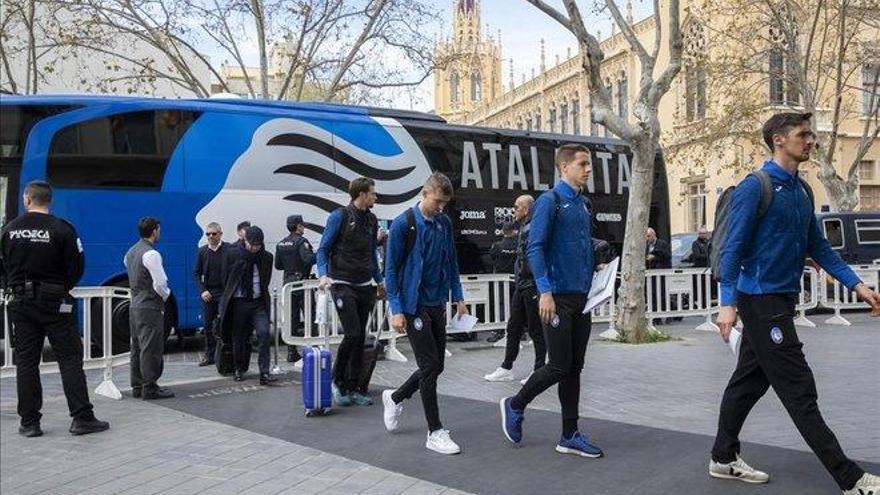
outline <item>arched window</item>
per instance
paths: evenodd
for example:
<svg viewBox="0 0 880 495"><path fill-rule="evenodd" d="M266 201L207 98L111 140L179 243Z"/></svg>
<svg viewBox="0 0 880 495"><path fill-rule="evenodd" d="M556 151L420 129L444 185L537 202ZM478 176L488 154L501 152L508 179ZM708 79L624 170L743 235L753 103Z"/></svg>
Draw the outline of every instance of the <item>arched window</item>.
<svg viewBox="0 0 880 495"><path fill-rule="evenodd" d="M618 80L617 102L618 104L618 114L621 118L626 119L628 114L628 79L626 73L622 71Z"/></svg>
<svg viewBox="0 0 880 495"><path fill-rule="evenodd" d="M572 101L571 105L572 127L572 134L580 134L581 130L580 127L580 105L579 98L577 94L575 94L575 97Z"/></svg>
<svg viewBox="0 0 880 495"><path fill-rule="evenodd" d="M564 102L560 104L560 114L559 118L560 124L560 133L568 133L568 128L567 124L568 122L569 114L568 103Z"/></svg>
<svg viewBox="0 0 880 495"><path fill-rule="evenodd" d="M450 82L451 102L455 103L459 102L460 98L460 80L459 76L457 72L453 72L450 78Z"/></svg>
<svg viewBox="0 0 880 495"><path fill-rule="evenodd" d="M535 130L537 131L541 131L542 129L542 115L540 109L536 111L534 122Z"/></svg>
<svg viewBox="0 0 880 495"><path fill-rule="evenodd" d="M556 127L557 111L554 105L550 107L548 119L549 129L550 132L556 132Z"/></svg>
<svg viewBox="0 0 880 495"><path fill-rule="evenodd" d="M471 101L476 102L480 101L482 92L481 83L481 76L479 72L473 72L471 75Z"/></svg>
<svg viewBox="0 0 880 495"><path fill-rule="evenodd" d="M686 64L685 71L685 87L686 121L693 122L705 118L706 114L706 72L702 63L695 62Z"/></svg>

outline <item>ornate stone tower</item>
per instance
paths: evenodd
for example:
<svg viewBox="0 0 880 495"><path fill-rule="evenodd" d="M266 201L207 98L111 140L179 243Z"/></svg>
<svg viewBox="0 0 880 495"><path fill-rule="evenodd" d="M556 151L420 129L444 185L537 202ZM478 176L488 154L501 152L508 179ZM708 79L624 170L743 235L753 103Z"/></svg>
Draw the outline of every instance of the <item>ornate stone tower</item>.
<svg viewBox="0 0 880 495"><path fill-rule="evenodd" d="M500 34L498 40L493 40L490 35L483 39L480 23L480 0L453 0L453 32L451 38L439 42L435 49L435 113L451 122L459 122L462 116L482 103L487 103L501 95L502 89L502 68Z"/></svg>

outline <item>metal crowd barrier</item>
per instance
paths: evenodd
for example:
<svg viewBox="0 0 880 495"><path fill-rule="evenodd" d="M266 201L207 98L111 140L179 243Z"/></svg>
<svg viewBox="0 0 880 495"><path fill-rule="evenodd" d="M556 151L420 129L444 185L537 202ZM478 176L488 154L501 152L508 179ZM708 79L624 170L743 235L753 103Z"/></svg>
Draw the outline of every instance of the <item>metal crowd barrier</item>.
<svg viewBox="0 0 880 495"><path fill-rule="evenodd" d="M839 282L822 271L820 274L821 278L818 289L821 306L834 310L834 314L824 322L828 324L848 326L852 324L841 315L841 310L864 308L866 304L859 300L854 292L849 290ZM880 277L880 264L875 263L871 265L855 265L850 266L866 285L876 291L880 288L878 281Z"/></svg>
<svg viewBox="0 0 880 495"><path fill-rule="evenodd" d="M113 367L128 363L130 356L128 352L114 355L112 349L113 340L112 317L112 304L114 299L130 299L130 289L115 287L76 287L70 293L77 301L78 325L82 329L83 349L83 369L104 369L104 379L94 393L114 399L121 399L122 395L112 379ZM0 378L15 377L16 370L14 365L10 323L7 312L8 297L1 297L2 301L4 326L3 338L3 360L0 369ZM102 356L92 356L92 320L92 300L101 300L101 342ZM54 373L59 371L57 362L41 362L40 373Z"/></svg>

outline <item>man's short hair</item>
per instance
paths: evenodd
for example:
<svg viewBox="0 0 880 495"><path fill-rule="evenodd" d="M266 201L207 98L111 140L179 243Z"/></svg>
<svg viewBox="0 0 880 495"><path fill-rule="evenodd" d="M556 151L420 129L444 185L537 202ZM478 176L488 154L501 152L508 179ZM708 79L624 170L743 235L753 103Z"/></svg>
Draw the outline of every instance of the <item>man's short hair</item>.
<svg viewBox="0 0 880 495"><path fill-rule="evenodd" d="M52 200L52 188L48 182L40 180L34 180L27 184L24 191L24 195L29 198L32 203L38 206L46 206L50 204Z"/></svg>
<svg viewBox="0 0 880 495"><path fill-rule="evenodd" d="M208 230L212 229L218 232L222 232L222 229L219 223L215 222L211 222L206 225L206 230Z"/></svg>
<svg viewBox="0 0 880 495"><path fill-rule="evenodd" d="M425 189L430 189L443 195L450 198L453 194L453 187L451 181L445 174L438 172L434 172L427 180L425 183Z"/></svg>
<svg viewBox="0 0 880 495"><path fill-rule="evenodd" d="M252 225L249 221L242 221L237 225L236 232L246 229Z"/></svg>
<svg viewBox="0 0 880 495"><path fill-rule="evenodd" d="M365 177L359 177L352 180L349 185L349 193L352 200L357 199L361 193L369 193L370 188L375 186L375 180Z"/></svg>
<svg viewBox="0 0 880 495"><path fill-rule="evenodd" d="M559 147L556 154L556 166L560 167L564 164L573 161L578 152L583 152L590 156L590 150L585 145L576 143L566 143Z"/></svg>
<svg viewBox="0 0 880 495"><path fill-rule="evenodd" d="M156 218L147 216L140 219L138 223L138 230L140 237L145 239L151 237L153 233L160 225L160 221Z"/></svg>
<svg viewBox="0 0 880 495"><path fill-rule="evenodd" d="M773 135L787 135L792 128L799 126L806 122L810 121L813 113L782 112L784 113L778 113L770 117L764 124L762 129L763 139L771 152L774 152Z"/></svg>

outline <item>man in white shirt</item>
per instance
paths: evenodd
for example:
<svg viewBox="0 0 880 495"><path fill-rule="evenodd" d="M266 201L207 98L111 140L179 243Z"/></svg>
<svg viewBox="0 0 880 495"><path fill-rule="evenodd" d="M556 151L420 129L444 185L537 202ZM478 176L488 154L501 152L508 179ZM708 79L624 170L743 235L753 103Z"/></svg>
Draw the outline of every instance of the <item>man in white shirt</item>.
<svg viewBox="0 0 880 495"><path fill-rule="evenodd" d="M125 255L124 262L127 269L131 293L130 315L131 341L131 383L134 397L149 400L169 398L174 396L173 392L159 387L157 382L162 373L165 335L164 330L164 314L165 302L170 295L161 255L154 247L160 237L160 220L150 217L143 217L137 225L141 239L131 247Z"/></svg>

